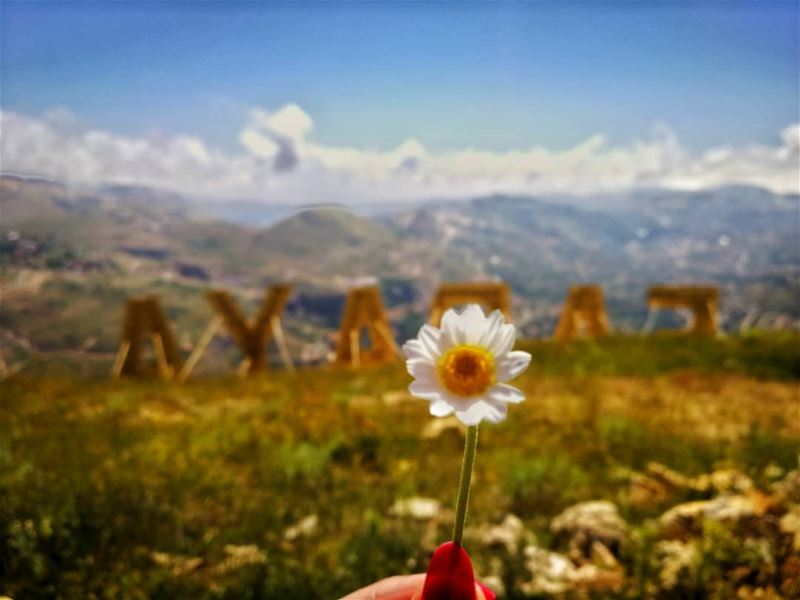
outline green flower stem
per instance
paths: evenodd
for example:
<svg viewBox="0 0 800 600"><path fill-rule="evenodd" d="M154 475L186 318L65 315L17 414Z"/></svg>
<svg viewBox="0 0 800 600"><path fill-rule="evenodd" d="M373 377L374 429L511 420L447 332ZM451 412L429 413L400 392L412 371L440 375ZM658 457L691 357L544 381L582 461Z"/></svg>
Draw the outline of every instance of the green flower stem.
<svg viewBox="0 0 800 600"><path fill-rule="evenodd" d="M456 509L456 513L453 534L453 540L456 545L461 545L466 518L467 507L470 493L471 482L477 445L478 431L478 425L468 426L466 437L464 455L462 463Z"/></svg>

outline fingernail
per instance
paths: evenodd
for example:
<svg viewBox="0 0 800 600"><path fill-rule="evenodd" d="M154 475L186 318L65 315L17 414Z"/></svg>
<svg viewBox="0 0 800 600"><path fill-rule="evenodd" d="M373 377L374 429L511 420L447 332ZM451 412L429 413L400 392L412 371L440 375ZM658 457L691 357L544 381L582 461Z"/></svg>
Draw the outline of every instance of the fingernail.
<svg viewBox="0 0 800 600"><path fill-rule="evenodd" d="M423 589L422 600L476 600L476 584L473 570L469 556L462 547L452 542L446 542L437 548L433 555L429 564ZM494 600L494 593L490 598Z"/></svg>

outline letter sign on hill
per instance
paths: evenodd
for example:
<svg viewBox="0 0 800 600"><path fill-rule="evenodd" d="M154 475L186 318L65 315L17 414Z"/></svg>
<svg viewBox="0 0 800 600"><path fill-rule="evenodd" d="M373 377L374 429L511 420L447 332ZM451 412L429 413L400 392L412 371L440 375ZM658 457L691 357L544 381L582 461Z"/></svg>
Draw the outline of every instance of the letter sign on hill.
<svg viewBox="0 0 800 600"><path fill-rule="evenodd" d="M145 342L149 338L153 346L156 368L159 375L165 378L170 378L180 371L183 365L183 361L171 327L159 300L154 294L130 299L126 303L122 337L112 371L114 377L125 375L140 375L153 371L144 366L142 360Z"/></svg>
<svg viewBox="0 0 800 600"><path fill-rule="evenodd" d="M571 287L563 306L561 316L555 334L555 339L563 341L570 340L582 335L588 338L594 338L606 335L612 330L605 307L603 291L599 286L584 285Z"/></svg>
<svg viewBox="0 0 800 600"><path fill-rule="evenodd" d="M280 316L292 292L291 284L276 284L269 287L264 297L259 311L253 320L249 322L230 293L224 290L211 290L205 294L209 303L222 320L226 328L244 355L240 373L246 375L262 372L266 369L267 344L274 339L287 369L293 369L280 321Z"/></svg>
<svg viewBox="0 0 800 600"><path fill-rule="evenodd" d="M692 312L693 318L687 329L690 333L701 336L714 337L718 332L718 314L719 288L712 286L680 285L655 285L650 287L648 291L647 301L651 312L648 318L648 324L652 322L653 311L663 309L687 309ZM646 324L645 329L649 329Z"/></svg>
<svg viewBox="0 0 800 600"><path fill-rule="evenodd" d="M462 282L460 283L449 283L441 284L432 303L429 319L430 324L438 327L445 311L450 308L472 303L480 304L488 312L499 309L505 316L510 321L510 292L507 284L500 282Z"/></svg>
<svg viewBox="0 0 800 600"><path fill-rule="evenodd" d="M400 352L392 333L378 286L368 286L349 290L347 297L340 327L336 353L335 364L342 366L359 366L369 364L376 364L395 361ZM368 336L369 348L362 348L362 335L364 331Z"/></svg>

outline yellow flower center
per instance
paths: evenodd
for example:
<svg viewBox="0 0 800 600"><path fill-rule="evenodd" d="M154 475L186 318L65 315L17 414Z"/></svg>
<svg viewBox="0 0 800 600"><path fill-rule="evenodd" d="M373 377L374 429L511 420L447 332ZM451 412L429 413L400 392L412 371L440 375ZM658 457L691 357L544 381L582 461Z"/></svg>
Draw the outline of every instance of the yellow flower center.
<svg viewBox="0 0 800 600"><path fill-rule="evenodd" d="M451 348L444 353L437 362L438 376L443 386L452 394L463 397L475 396L482 393L495 383L495 368L493 355L483 348L470 345L459 345Z"/></svg>

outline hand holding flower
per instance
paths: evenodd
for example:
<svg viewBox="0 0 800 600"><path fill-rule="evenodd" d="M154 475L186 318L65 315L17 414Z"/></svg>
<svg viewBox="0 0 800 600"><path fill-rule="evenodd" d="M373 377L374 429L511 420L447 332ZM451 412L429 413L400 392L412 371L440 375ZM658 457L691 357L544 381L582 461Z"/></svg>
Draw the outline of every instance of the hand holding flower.
<svg viewBox="0 0 800 600"><path fill-rule="evenodd" d="M476 582L469 556L461 546L477 442L478 425L483 419L496 424L506 418L509 404L521 403L525 398L520 390L506 383L524 371L530 363L530 353L512 350L516 339L514 324L506 324L502 313L496 310L487 317L478 305L468 305L460 314L451 308L444 314L440 328L424 324L416 338L408 341L402 348L407 358L407 370L415 379L409 387L410 394L430 402L430 414L441 418L453 414L468 427L456 506L453 541L442 544L433 554L426 574L388 578L353 593L341 600L494 600L495 596L488 588Z"/></svg>
<svg viewBox="0 0 800 600"><path fill-rule="evenodd" d="M407 358L407 369L416 380L408 387L411 394L431 402L430 413L435 416L446 416L453 413L468 427L457 500L453 540L439 547L432 557L420 600L474 600L476 587L469 557L461 546L477 442L478 425L483 420L496 423L506 419L508 404L523 402L524 396L520 390L505 383L524 371L530 363L530 353L512 350L517 333L513 324L506 324L502 312L495 310L487 319L479 305L468 305L460 314L452 309L444 314L440 328L424 324L416 338L407 342L403 348ZM482 596L494 598L494 594L486 588L480 588Z"/></svg>

